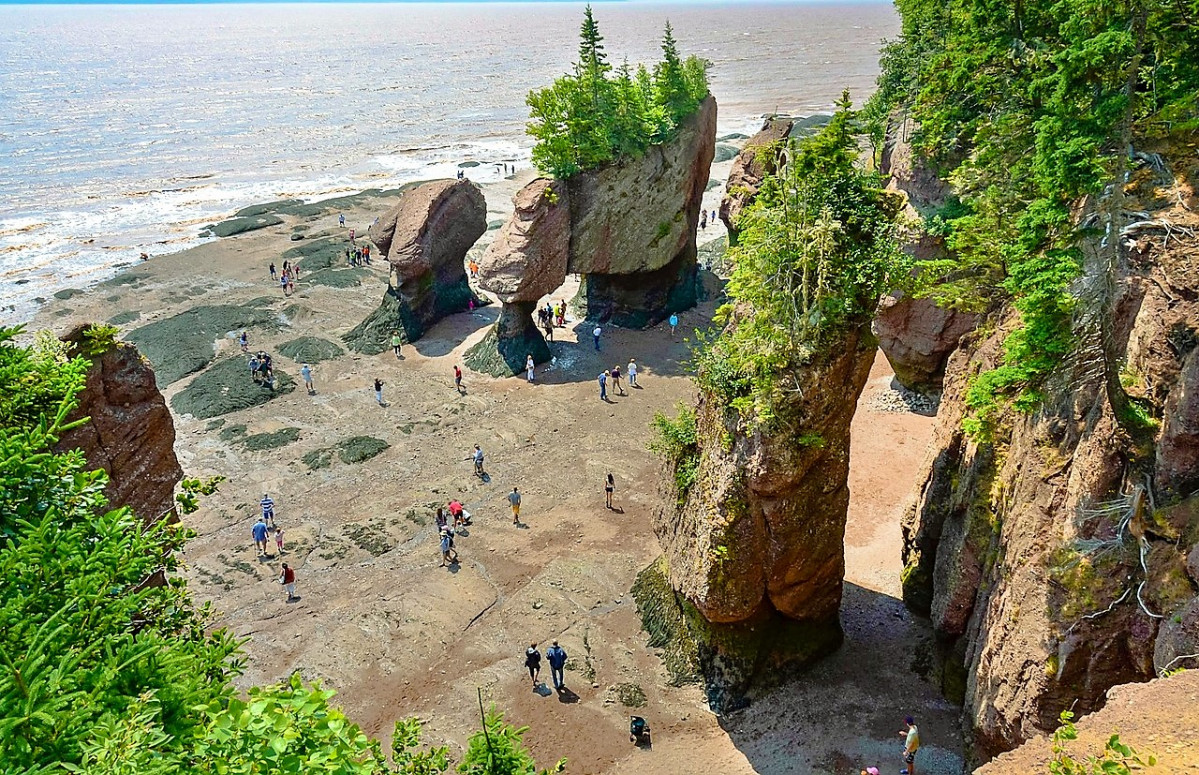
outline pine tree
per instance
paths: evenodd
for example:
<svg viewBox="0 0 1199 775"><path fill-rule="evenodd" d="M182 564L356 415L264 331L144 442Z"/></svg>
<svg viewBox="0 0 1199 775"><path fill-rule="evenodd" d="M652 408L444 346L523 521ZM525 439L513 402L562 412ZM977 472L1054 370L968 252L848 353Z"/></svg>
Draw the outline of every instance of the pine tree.
<svg viewBox="0 0 1199 775"><path fill-rule="evenodd" d="M661 47L664 59L655 67L654 78L657 102L665 108L667 113L675 124L694 110L696 102L691 97L670 22L666 21Z"/></svg>
<svg viewBox="0 0 1199 775"><path fill-rule="evenodd" d="M589 3L585 8L583 21L580 32L579 65L583 75L588 78L595 79L601 78L612 69L607 62L598 25L594 17Z"/></svg>

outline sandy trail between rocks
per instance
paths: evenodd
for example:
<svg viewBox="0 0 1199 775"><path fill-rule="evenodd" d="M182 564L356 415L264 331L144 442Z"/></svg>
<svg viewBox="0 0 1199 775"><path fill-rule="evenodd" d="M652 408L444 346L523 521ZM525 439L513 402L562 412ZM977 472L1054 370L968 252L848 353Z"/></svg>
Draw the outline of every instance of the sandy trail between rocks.
<svg viewBox="0 0 1199 775"><path fill-rule="evenodd" d="M689 345L662 326L645 332L606 329L600 354L576 320L555 335L556 367L539 372L536 384L466 373L464 396L452 388L452 367L495 318L495 306L443 320L402 357L346 355L314 366L317 394L296 391L216 423L177 417L179 455L187 475L226 475L229 481L187 523L198 532L186 551L187 575L198 600L213 602L220 625L248 639L244 686L280 680L296 670L339 691L337 701L371 733L386 737L395 718L418 714L425 722L425 741L461 748L477 724L477 688L514 722L531 726L526 740L543 765L566 756L574 773L855 773L867 764L897 772L901 719L912 712L922 721L923 773L961 773L958 711L913 669L928 660L932 634L899 603L899 516L931 433L931 419L868 408L871 393L889 389L890 371L880 355L854 422L843 646L804 677L737 713L720 719L707 711L699 686L670 687L658 657L647 648L629 591L634 576L658 554L649 515L660 505L658 460L646 449L651 416L695 395L685 364ZM240 303L277 293L264 268L291 244L287 224L153 260L137 269L145 278L134 286L100 289L43 310L38 322L58 327L136 309L135 327L200 304ZM253 349L270 349L304 334L336 341L378 304L386 274L376 266L377 278L360 288L337 289L303 283L288 301L290 326L278 331L251 331ZM249 532L262 492L271 493L288 543L283 558L297 568L299 603L287 604L277 580L279 558L256 559ZM534 694L522 665L525 646L555 639L571 654L566 677L572 696ZM442 568L430 508L460 497L475 520L457 539L460 567ZM382 438L391 448L365 462L310 470L301 456L357 434ZM219 435L235 423L254 433L299 427L298 442L256 453ZM640 366L642 387L600 402L596 374L634 357ZM626 738L629 712L648 717L654 731L652 750L635 749ZM635 683L646 695L644 708L623 708L609 687ZM705 325L716 304L711 300L681 317L680 333ZM487 482L475 478L466 456L477 442L487 452ZM517 485L523 494L522 528L513 526L505 497ZM487 192L497 215L521 180ZM603 477L615 474L617 512L603 508ZM387 408L375 405L371 381L384 378ZM313 220L313 230L336 228L336 214ZM296 377L299 366L280 356L276 365ZM372 213L350 212L349 223L369 223ZM189 376L166 389L168 399L191 381Z"/></svg>

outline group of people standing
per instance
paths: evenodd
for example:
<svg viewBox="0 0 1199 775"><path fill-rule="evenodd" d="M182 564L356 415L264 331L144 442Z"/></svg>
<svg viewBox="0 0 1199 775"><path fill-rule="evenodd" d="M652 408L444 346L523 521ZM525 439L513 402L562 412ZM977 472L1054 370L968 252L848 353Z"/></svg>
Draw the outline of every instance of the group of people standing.
<svg viewBox="0 0 1199 775"><path fill-rule="evenodd" d="M271 279L280 283L281 288L285 296L291 295L295 289L295 281L298 280L300 272L298 262L293 265L290 261L284 260L282 267L282 272L277 272L276 266L272 261L269 265L269 271Z"/></svg>
<svg viewBox="0 0 1199 775"><path fill-rule="evenodd" d="M608 385L610 381L613 388L620 395L627 395L621 383L622 373L619 365L614 365L611 369L600 372L598 379L601 401L608 401ZM629 387L640 387L637 381L638 371L637 363L634 357L627 365L627 378Z"/></svg>
<svg viewBox="0 0 1199 775"><path fill-rule="evenodd" d="M274 500L265 492L260 502L261 514L251 530L257 553L260 559L271 559L282 556L284 550L284 530L275 523ZM282 563L278 580L287 594L287 602L293 602L299 599L295 593L296 587L295 571L286 563ZM276 555L268 555L268 536L273 531L276 548Z"/></svg>
<svg viewBox="0 0 1199 775"><path fill-rule="evenodd" d="M348 266L370 266L371 250L369 243L361 245L352 245L345 249L345 253L346 261Z"/></svg>

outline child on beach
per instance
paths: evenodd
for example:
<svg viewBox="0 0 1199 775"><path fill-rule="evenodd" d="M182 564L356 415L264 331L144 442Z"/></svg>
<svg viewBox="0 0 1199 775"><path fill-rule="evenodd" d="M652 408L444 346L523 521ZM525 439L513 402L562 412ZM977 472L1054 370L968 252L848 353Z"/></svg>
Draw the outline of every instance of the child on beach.
<svg viewBox="0 0 1199 775"><path fill-rule="evenodd" d="M277 549L277 552L280 556L284 550L284 533L283 529L277 527L275 533L275 541Z"/></svg>

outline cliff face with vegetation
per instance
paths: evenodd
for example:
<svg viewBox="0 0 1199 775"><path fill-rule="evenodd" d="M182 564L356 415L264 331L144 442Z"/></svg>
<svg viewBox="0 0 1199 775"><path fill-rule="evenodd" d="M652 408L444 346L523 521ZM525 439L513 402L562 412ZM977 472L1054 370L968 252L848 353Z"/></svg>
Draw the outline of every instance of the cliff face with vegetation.
<svg viewBox="0 0 1199 775"><path fill-rule="evenodd" d="M729 253L736 267L727 287L731 301L717 313L719 329L706 335L698 357L699 406L681 407L675 418L658 415L656 448L668 460L670 505L655 514L655 528L665 555L644 573L634 591L652 642L665 648L672 671L690 663L706 680L709 703L718 710L734 709L755 692L832 649L840 642L839 612L843 576L850 424L876 350L868 325L882 289L907 274L893 229L898 199L881 190L877 176L855 167L854 117L846 97L828 127L815 137L780 148L778 169L766 175L752 205L740 215L740 241Z"/></svg>
<svg viewBox="0 0 1199 775"><path fill-rule="evenodd" d="M1103 705L1108 688L1182 666L1193 667L1199 647L1199 512L1194 401L1199 287L1196 139L1199 85L1199 8L1192 4L1025 3L1008 7L902 0L903 35L885 49L880 90L871 106L881 140L884 114L897 106L910 115L915 160L950 185L949 194L921 215L920 228L946 248L921 260L916 292L947 308L985 314L948 359L935 439L905 525L904 596L910 607L930 616L946 659L943 677L946 693L963 701L980 756L989 756L1057 726L1060 710L1093 711Z"/></svg>
<svg viewBox="0 0 1199 775"><path fill-rule="evenodd" d="M175 434L174 424L164 399L157 387L153 370L134 346L116 342L105 345L99 353L85 353L91 362L82 391L78 394L78 405L71 413L69 421L90 418L87 422L64 432L55 448L61 451L79 449L91 467L104 470L108 477L104 495L113 503L125 504L149 521L156 521L174 507L174 491L183 474L174 450ZM63 338L77 352L90 347L90 340L83 335L87 327L81 325Z"/></svg>

